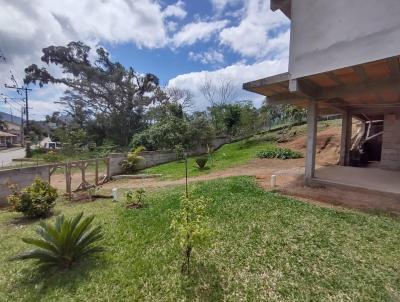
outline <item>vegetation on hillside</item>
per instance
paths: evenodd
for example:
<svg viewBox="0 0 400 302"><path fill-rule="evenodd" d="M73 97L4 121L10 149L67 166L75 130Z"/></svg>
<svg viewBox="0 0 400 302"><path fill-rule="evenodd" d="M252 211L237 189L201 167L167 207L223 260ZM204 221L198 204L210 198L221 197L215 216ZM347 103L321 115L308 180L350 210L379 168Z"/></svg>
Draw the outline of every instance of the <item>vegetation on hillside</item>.
<svg viewBox="0 0 400 302"><path fill-rule="evenodd" d="M265 152L273 154L275 158L298 158L303 156L301 153L293 150L282 149L277 146L277 142L290 140L298 136L306 134L306 125L302 125L291 127L283 127L276 130L263 132L233 143L225 145L213 152L206 169L199 169L196 161L197 157L188 157L188 173L190 177L195 176L203 175L208 173L233 167L243 164L253 159L257 158L257 154L261 152ZM148 174L162 174L164 179L179 179L185 177L184 161L180 160L145 169ZM320 122L317 127L321 130L338 124L338 120Z"/></svg>

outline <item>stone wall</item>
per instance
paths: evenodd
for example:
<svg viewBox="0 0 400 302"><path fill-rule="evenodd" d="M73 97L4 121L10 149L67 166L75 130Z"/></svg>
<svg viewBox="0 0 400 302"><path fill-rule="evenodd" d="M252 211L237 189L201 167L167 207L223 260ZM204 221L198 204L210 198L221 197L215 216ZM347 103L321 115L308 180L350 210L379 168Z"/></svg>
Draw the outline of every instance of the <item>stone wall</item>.
<svg viewBox="0 0 400 302"><path fill-rule="evenodd" d="M384 120L384 129L382 149L381 162L381 166L384 168L394 170L400 170L400 115L392 114L386 114Z"/></svg>
<svg viewBox="0 0 400 302"><path fill-rule="evenodd" d="M49 181L49 168L49 165L39 166L13 169L5 170L0 171L0 204L7 204L7 197L10 193L9 186L11 184L17 184L20 189L24 188L30 185L36 177L39 177L46 181Z"/></svg>

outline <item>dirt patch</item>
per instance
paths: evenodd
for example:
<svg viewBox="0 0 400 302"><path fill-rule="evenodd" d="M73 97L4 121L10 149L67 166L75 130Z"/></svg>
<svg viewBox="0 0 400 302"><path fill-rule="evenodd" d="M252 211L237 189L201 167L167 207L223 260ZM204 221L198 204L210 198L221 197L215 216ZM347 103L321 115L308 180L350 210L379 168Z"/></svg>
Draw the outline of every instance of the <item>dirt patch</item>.
<svg viewBox="0 0 400 302"><path fill-rule="evenodd" d="M316 159L318 164L323 165L333 165L338 163L340 152L340 139L341 127L333 127L325 130L319 131L317 136L316 151L317 156ZM283 144L283 146L299 151L303 152L305 155L306 149L306 136L301 136L287 143Z"/></svg>

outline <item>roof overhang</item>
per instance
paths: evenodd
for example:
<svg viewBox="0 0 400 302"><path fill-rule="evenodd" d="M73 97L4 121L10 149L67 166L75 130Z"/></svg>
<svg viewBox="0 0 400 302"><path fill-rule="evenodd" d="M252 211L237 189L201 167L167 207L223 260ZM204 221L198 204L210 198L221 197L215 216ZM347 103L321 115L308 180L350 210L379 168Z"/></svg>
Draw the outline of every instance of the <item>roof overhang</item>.
<svg viewBox="0 0 400 302"><path fill-rule="evenodd" d="M0 137L15 137L17 136L6 132L0 131Z"/></svg>
<svg viewBox="0 0 400 302"><path fill-rule="evenodd" d="M333 114L346 111L350 111L355 115L361 117L365 115L373 117L380 117L386 113L396 113L400 114L400 69L399 56L396 56L380 60L352 66L295 79L291 79L290 74L286 73L242 84L245 90L257 93L267 97L267 104L293 104L300 107L306 107L310 101L318 101L321 114Z"/></svg>
<svg viewBox="0 0 400 302"><path fill-rule="evenodd" d="M281 10L290 20L291 18L291 0L271 0L270 7L272 11Z"/></svg>

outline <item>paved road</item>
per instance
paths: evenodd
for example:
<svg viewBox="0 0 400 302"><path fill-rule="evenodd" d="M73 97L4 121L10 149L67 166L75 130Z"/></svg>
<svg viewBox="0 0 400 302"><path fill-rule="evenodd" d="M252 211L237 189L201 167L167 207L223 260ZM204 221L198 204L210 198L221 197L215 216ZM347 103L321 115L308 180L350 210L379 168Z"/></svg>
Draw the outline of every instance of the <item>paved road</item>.
<svg viewBox="0 0 400 302"><path fill-rule="evenodd" d="M24 148L14 148L10 150L4 150L0 151L0 168L3 166L7 166L12 165L19 164L21 163L15 162L13 164L12 159L23 158L25 157L25 152Z"/></svg>

